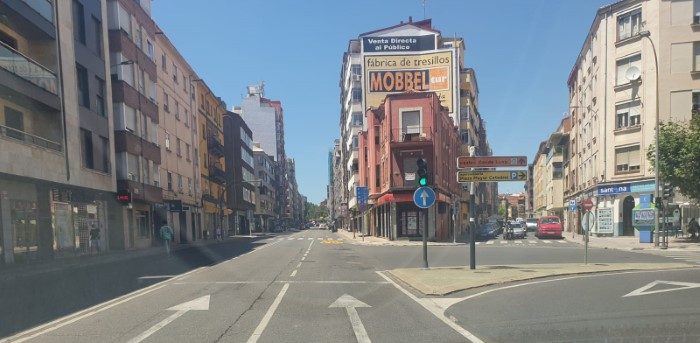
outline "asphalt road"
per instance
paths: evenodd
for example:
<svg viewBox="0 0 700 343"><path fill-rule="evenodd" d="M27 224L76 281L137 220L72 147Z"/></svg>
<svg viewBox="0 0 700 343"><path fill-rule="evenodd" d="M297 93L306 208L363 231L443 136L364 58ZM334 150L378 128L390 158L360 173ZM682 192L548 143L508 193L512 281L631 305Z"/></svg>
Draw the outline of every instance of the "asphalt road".
<svg viewBox="0 0 700 343"><path fill-rule="evenodd" d="M700 282L698 271L666 271L662 273L630 273L539 282L506 289L486 288L461 292L447 296L455 301L439 310L426 305L427 299L383 276L379 271L400 267L420 267L422 263L420 246L362 246L343 241L330 231L309 230L252 241L231 241L190 251L180 251L176 257L151 258L88 270L67 271L61 276L66 288L57 287L46 279L20 290L7 283L3 288L16 296L10 307L2 307L1 328L17 306L22 314L2 336L24 329L10 341L55 342L366 342L374 342L555 341L600 341L602 337L632 338L675 335L677 341L698 341L698 329L687 324L700 317L700 288L663 284L655 285L647 291L673 287L687 289L621 297L654 281ZM479 244L476 261L480 264L554 263L583 261L582 248L574 243L523 242ZM590 262L677 262L669 257L591 248ZM431 267L468 265L468 246L430 246L429 258ZM32 294L41 294L40 299L25 298Z"/></svg>

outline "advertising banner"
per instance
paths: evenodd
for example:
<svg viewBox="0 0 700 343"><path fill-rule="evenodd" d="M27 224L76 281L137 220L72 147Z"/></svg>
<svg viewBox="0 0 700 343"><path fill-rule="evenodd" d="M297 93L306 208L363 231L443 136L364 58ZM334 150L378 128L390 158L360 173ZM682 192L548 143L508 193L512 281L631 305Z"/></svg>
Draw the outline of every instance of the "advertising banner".
<svg viewBox="0 0 700 343"><path fill-rule="evenodd" d="M597 211L597 220L598 218L597 233L600 234L613 234L614 224L613 219L613 208L598 208Z"/></svg>
<svg viewBox="0 0 700 343"><path fill-rule="evenodd" d="M449 113L454 113L454 57L451 49L427 53L383 55L364 55L365 107L378 107L388 94L410 92L436 92L440 99L443 106L448 108Z"/></svg>
<svg viewBox="0 0 700 343"><path fill-rule="evenodd" d="M435 35L426 35L422 36L395 36L373 37L362 37L362 44L363 52L395 52L418 51L434 50L436 37Z"/></svg>

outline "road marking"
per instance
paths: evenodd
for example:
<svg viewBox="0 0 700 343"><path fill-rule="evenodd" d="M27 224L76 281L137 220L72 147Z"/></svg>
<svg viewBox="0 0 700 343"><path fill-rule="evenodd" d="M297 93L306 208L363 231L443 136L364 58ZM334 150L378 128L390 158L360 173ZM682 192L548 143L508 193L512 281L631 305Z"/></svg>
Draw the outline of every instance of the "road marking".
<svg viewBox="0 0 700 343"><path fill-rule="evenodd" d="M301 237L297 238L297 240L303 240L304 238L305 237Z"/></svg>
<svg viewBox="0 0 700 343"><path fill-rule="evenodd" d="M475 242L475 245L480 245L483 243L481 242Z"/></svg>
<svg viewBox="0 0 700 343"><path fill-rule="evenodd" d="M369 308L371 306L345 293L329 306L329 308L345 308L358 343L370 343L371 341L357 312L356 308L360 307Z"/></svg>
<svg viewBox="0 0 700 343"><path fill-rule="evenodd" d="M427 301L422 301L410 292L406 290L384 274L384 272L376 271L377 274L393 285L397 289L422 306L447 325L471 342L476 343L483 343L483 341L467 330L457 324L444 315L444 310L434 303Z"/></svg>
<svg viewBox="0 0 700 343"><path fill-rule="evenodd" d="M551 244L552 242L553 241L545 240L540 240L540 242L543 242L547 244Z"/></svg>
<svg viewBox="0 0 700 343"><path fill-rule="evenodd" d="M296 267L297 268L299 268L300 267L302 263L300 262L299 262Z"/></svg>
<svg viewBox="0 0 700 343"><path fill-rule="evenodd" d="M564 244L565 244L568 242L564 240L558 240L557 242Z"/></svg>
<svg viewBox="0 0 700 343"><path fill-rule="evenodd" d="M514 243L517 244L522 244L522 241L518 240L515 240Z"/></svg>
<svg viewBox="0 0 700 343"><path fill-rule="evenodd" d="M290 240L290 241L295 239L293 237L289 237L288 240Z"/></svg>
<svg viewBox="0 0 700 343"><path fill-rule="evenodd" d="M301 261L304 261L306 258L306 256L302 256Z"/></svg>
<svg viewBox="0 0 700 343"><path fill-rule="evenodd" d="M250 343L255 343L259 339L266 327L269 323L272 316L278 307L282 299L286 293L289 287L289 283L285 283L277 296L271 305L268 309L261 321L247 342Z"/></svg>
<svg viewBox="0 0 700 343"><path fill-rule="evenodd" d="M494 244L494 241L489 241L485 244L489 245Z"/></svg>
<svg viewBox="0 0 700 343"><path fill-rule="evenodd" d="M313 237L309 237L308 240L314 240L314 238Z"/></svg>
<svg viewBox="0 0 700 343"><path fill-rule="evenodd" d="M304 284L308 283L311 284L389 284L389 282L383 281L354 281L332 280L316 280L318 281L309 280L301 281L289 280L287 281L281 280L275 282L280 283Z"/></svg>
<svg viewBox="0 0 700 343"><path fill-rule="evenodd" d="M507 242L503 240L502 241L501 239L500 244L506 244Z"/></svg>
<svg viewBox="0 0 700 343"><path fill-rule="evenodd" d="M209 310L210 294L178 305L168 308L169 311L176 311L175 313L153 326L136 337L128 341L128 343L138 343L144 340L153 334L189 311L193 310L200 311L204 311Z"/></svg>
<svg viewBox="0 0 700 343"><path fill-rule="evenodd" d="M537 244L537 241L533 240L527 240L528 244Z"/></svg>
<svg viewBox="0 0 700 343"><path fill-rule="evenodd" d="M143 276L137 278L139 279L166 279L175 277L178 275L152 275L150 276Z"/></svg>
<svg viewBox="0 0 700 343"><path fill-rule="evenodd" d="M297 273L297 269L295 269L290 275L290 277L295 277Z"/></svg>
<svg viewBox="0 0 700 343"><path fill-rule="evenodd" d="M667 292L696 288L700 288L700 283L682 282L670 281L666 281L656 280L627 294L621 297L627 297ZM661 284L677 286L680 287L655 290L648 291L656 286Z"/></svg>
<svg viewBox="0 0 700 343"><path fill-rule="evenodd" d="M263 283L266 284L270 282L266 281L184 281L182 282L175 282L171 284L175 285L179 285L200 284L261 284Z"/></svg>

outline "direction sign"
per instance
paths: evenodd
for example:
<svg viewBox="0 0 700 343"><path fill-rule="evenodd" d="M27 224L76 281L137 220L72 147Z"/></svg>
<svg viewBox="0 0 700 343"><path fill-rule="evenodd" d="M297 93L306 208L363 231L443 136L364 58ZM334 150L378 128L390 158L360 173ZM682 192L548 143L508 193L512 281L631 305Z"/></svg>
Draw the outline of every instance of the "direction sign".
<svg viewBox="0 0 700 343"><path fill-rule="evenodd" d="M457 165L458 169L488 167L508 167L527 166L527 156L476 156L472 157L468 156L460 156L457 160Z"/></svg>
<svg viewBox="0 0 700 343"><path fill-rule="evenodd" d="M584 210L589 211L594 207L592 200L589 197L588 199L584 200L581 204L584 209Z"/></svg>
<svg viewBox="0 0 700 343"><path fill-rule="evenodd" d="M368 188L363 186L359 186L357 187L356 188L356 192L357 202L361 204L366 204L368 199Z"/></svg>
<svg viewBox="0 0 700 343"><path fill-rule="evenodd" d="M503 171L458 171L457 178L459 183L474 182L482 182L513 181L527 181L527 171L523 170L505 170Z"/></svg>
<svg viewBox="0 0 700 343"><path fill-rule="evenodd" d="M413 200L416 206L420 208L429 208L434 204L436 200L436 195L432 188L426 187L421 187L415 190L413 197Z"/></svg>

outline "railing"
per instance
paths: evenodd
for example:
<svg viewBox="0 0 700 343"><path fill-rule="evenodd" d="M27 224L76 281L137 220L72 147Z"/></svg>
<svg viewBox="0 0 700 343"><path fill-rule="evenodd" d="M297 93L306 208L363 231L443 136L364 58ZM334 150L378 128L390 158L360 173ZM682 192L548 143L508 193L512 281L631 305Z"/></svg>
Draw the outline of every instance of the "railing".
<svg viewBox="0 0 700 343"><path fill-rule="evenodd" d="M23 0L25 3L50 22L54 23L53 9L53 5L52 1L46 0Z"/></svg>
<svg viewBox="0 0 700 343"><path fill-rule="evenodd" d="M207 138L208 146L211 151L215 153L219 156L224 156L225 152L223 145L219 141L217 138L211 136Z"/></svg>
<svg viewBox="0 0 700 343"><path fill-rule="evenodd" d="M52 141L38 136L27 133L23 131L12 128L5 126L0 125L0 136L3 136L18 140L26 143L49 149L57 151L62 151L62 144L57 142Z"/></svg>
<svg viewBox="0 0 700 343"><path fill-rule="evenodd" d="M57 76L49 70L0 41L0 67L35 84L36 85L54 94L57 94Z"/></svg>
<svg viewBox="0 0 700 343"><path fill-rule="evenodd" d="M398 128L392 129L392 142L408 142L431 141L433 138L433 133L431 127L408 126L403 128Z"/></svg>
<svg viewBox="0 0 700 343"><path fill-rule="evenodd" d="M216 163L212 163L209 167L209 174L210 178L211 178L222 183L226 181L226 176L224 171L220 164Z"/></svg>

